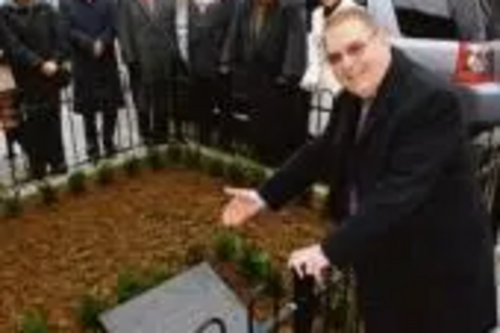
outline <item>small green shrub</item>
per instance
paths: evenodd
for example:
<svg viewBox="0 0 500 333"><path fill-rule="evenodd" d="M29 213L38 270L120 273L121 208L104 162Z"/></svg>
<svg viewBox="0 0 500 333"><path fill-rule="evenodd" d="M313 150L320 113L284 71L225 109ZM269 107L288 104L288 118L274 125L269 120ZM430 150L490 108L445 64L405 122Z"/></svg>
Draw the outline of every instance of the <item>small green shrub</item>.
<svg viewBox="0 0 500 333"><path fill-rule="evenodd" d="M140 161L137 157L133 156L125 161L123 165L124 170L127 175L132 177L138 174L140 170Z"/></svg>
<svg viewBox="0 0 500 333"><path fill-rule="evenodd" d="M140 294L146 290L149 286L148 282L142 277L139 274L126 270L119 273L117 280L116 291L117 302L122 303Z"/></svg>
<svg viewBox="0 0 500 333"><path fill-rule="evenodd" d="M240 158L236 158L232 161L227 163L225 167L224 174L226 180L232 184L237 185L244 185L245 183L246 177L245 170L246 166L244 162Z"/></svg>
<svg viewBox="0 0 500 333"><path fill-rule="evenodd" d="M156 286L167 279L172 276L170 271L163 269L152 269L142 272L137 272L129 270L124 270L118 274L116 289L116 299L118 303L123 303L135 297L149 289Z"/></svg>
<svg viewBox="0 0 500 333"><path fill-rule="evenodd" d="M114 170L113 168L110 164L106 163L102 163L98 168L95 175L97 184L104 186L111 184L114 180Z"/></svg>
<svg viewBox="0 0 500 333"><path fill-rule="evenodd" d="M181 144L172 144L168 146L168 147L165 154L168 162L171 164L179 164L181 160L182 151L183 147Z"/></svg>
<svg viewBox="0 0 500 333"><path fill-rule="evenodd" d="M268 253L262 250L256 248L251 246L246 247L242 257L239 263L242 273L251 281L256 283L263 282L267 280L270 274L271 270L271 262L270 257Z"/></svg>
<svg viewBox="0 0 500 333"><path fill-rule="evenodd" d="M164 157L161 153L158 148L150 148L152 149L148 149L146 156L146 161L149 167L154 170L159 170L165 166L165 162Z"/></svg>
<svg viewBox="0 0 500 333"><path fill-rule="evenodd" d="M217 259L224 262L237 261L241 258L243 253L244 243L241 237L237 234L233 232L229 231L222 231L216 236L214 246L215 254Z"/></svg>
<svg viewBox="0 0 500 333"><path fill-rule="evenodd" d="M265 169L263 167L255 165L249 164L247 164L244 169L245 179L245 183L249 186L257 186L264 182L267 178L267 174Z"/></svg>
<svg viewBox="0 0 500 333"><path fill-rule="evenodd" d="M146 289L152 288L160 284L170 278L173 274L169 269L161 268L162 269L154 268L156 269L151 269L145 272L144 274L145 278L145 282L144 284Z"/></svg>
<svg viewBox="0 0 500 333"><path fill-rule="evenodd" d="M206 259L207 255L205 254L207 253L206 248L202 245L193 245L189 247L188 248L185 254L185 264L188 266L192 266L202 262Z"/></svg>
<svg viewBox="0 0 500 333"><path fill-rule="evenodd" d="M80 298L78 306L76 310L76 314L80 324L82 328L95 332L104 332L104 329L102 325L99 320L99 315L106 310L110 306L107 302L92 295L86 294Z"/></svg>
<svg viewBox="0 0 500 333"><path fill-rule="evenodd" d="M30 310L23 313L20 319L19 325L19 329L20 333L48 333L50 332L46 317L37 310Z"/></svg>
<svg viewBox="0 0 500 333"><path fill-rule="evenodd" d="M57 201L57 192L56 188L51 185L50 183L46 182L42 182L38 187L37 189L40 197L43 204L47 205L51 205Z"/></svg>
<svg viewBox="0 0 500 333"><path fill-rule="evenodd" d="M220 157L212 156L206 156L206 157L202 162L202 168L210 175L214 177L220 177L224 175L225 169L225 163Z"/></svg>
<svg viewBox="0 0 500 333"><path fill-rule="evenodd" d="M67 183L69 191L74 194L81 194L85 192L86 190L86 179L87 177L85 173L81 171L79 171L72 173L69 177Z"/></svg>
<svg viewBox="0 0 500 333"><path fill-rule="evenodd" d="M265 291L268 296L275 298L280 299L284 297L286 292L284 278L280 271L272 267L269 273L265 282Z"/></svg>
<svg viewBox="0 0 500 333"><path fill-rule="evenodd" d="M21 201L18 195L14 194L7 197L3 199L2 204L2 211L4 216L8 218L13 218L19 216L22 212L22 206Z"/></svg>
<svg viewBox="0 0 500 333"><path fill-rule="evenodd" d="M201 155L200 151L196 148L192 147L187 147L182 150L181 151L181 163L186 167L191 169L195 169L199 167L201 163Z"/></svg>

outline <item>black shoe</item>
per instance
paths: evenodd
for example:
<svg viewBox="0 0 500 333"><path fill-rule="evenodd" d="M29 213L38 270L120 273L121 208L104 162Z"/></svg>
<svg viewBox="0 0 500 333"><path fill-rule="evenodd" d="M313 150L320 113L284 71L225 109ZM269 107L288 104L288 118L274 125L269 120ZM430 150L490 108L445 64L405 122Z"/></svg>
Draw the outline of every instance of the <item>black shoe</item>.
<svg viewBox="0 0 500 333"><path fill-rule="evenodd" d="M104 154L106 158L109 158L115 155L117 152L116 148L114 144L110 144L106 145L104 150Z"/></svg>
<svg viewBox="0 0 500 333"><path fill-rule="evenodd" d="M55 167L51 167L50 174L53 175L59 175L66 174L68 171L68 169L66 165L65 164L61 164Z"/></svg>
<svg viewBox="0 0 500 333"><path fill-rule="evenodd" d="M88 160L92 162L92 163L96 163L100 158L100 155L98 150L96 150L90 149L92 150L88 150L87 153Z"/></svg>

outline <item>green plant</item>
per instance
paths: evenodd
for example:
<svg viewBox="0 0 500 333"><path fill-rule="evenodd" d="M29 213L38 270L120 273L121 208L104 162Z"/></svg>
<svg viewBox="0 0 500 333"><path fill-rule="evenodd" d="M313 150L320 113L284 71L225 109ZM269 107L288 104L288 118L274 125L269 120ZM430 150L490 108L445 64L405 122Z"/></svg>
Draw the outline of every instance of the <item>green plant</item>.
<svg viewBox="0 0 500 333"><path fill-rule="evenodd" d="M3 215L6 217L11 218L19 216L22 212L22 206L21 201L18 195L14 194L4 198L2 202L2 207Z"/></svg>
<svg viewBox="0 0 500 333"><path fill-rule="evenodd" d="M23 313L20 319L19 328L20 333L49 333L49 327L45 316L36 310L30 310Z"/></svg>
<svg viewBox="0 0 500 333"><path fill-rule="evenodd" d="M152 149L148 149L146 156L146 161L149 166L154 170L158 170L164 167L165 165L165 161L161 153L158 148L150 148Z"/></svg>
<svg viewBox="0 0 500 333"><path fill-rule="evenodd" d="M260 184L266 180L267 179L267 175L266 171L263 167L256 165L248 163L245 167L244 169L244 173L245 183L249 186L256 186Z"/></svg>
<svg viewBox="0 0 500 333"><path fill-rule="evenodd" d="M141 272L128 269L120 272L117 278L116 290L116 299L118 303L123 303L151 288L156 286L172 276L170 271L163 269L151 269Z"/></svg>
<svg viewBox="0 0 500 333"><path fill-rule="evenodd" d="M181 144L174 144L176 143L169 145L167 149L165 154L168 162L172 164L176 164L180 163L183 147Z"/></svg>
<svg viewBox="0 0 500 333"><path fill-rule="evenodd" d="M205 260L206 258L206 249L203 245L197 244L198 245L193 245L188 247L185 254L185 260L184 260L186 265L191 266L199 263Z"/></svg>
<svg viewBox="0 0 500 333"><path fill-rule="evenodd" d="M137 157L133 156L134 157L131 157L124 162L123 167L126 174L130 176L134 176L138 174L140 170L140 161Z"/></svg>
<svg viewBox="0 0 500 333"><path fill-rule="evenodd" d="M240 158L236 157L233 161L226 163L224 173L225 178L231 183L237 185L244 185L246 178L245 170L246 166L244 161Z"/></svg>
<svg viewBox="0 0 500 333"><path fill-rule="evenodd" d="M99 320L99 315L109 307L109 305L107 302L92 295L86 294L80 298L78 306L76 310L77 317L81 325L84 329L96 332L104 332L102 325Z"/></svg>
<svg viewBox="0 0 500 333"><path fill-rule="evenodd" d="M42 202L46 205L50 205L57 201L57 192L56 188L52 186L49 182L44 181L40 185L39 184L37 189L40 196Z"/></svg>
<svg viewBox="0 0 500 333"><path fill-rule="evenodd" d="M279 299L284 297L286 292L285 288L285 284L283 276L280 271L275 268L271 268L269 273L265 282L265 291L267 295L274 298Z"/></svg>
<svg viewBox="0 0 500 333"><path fill-rule="evenodd" d="M201 162L201 155L200 151L196 148L192 147L187 147L181 150L181 163L188 168L194 168L192 169L199 167Z"/></svg>
<svg viewBox="0 0 500 333"><path fill-rule="evenodd" d="M221 261L227 262L232 261L237 261L241 258L243 253L244 243L241 237L237 234L233 232L229 231L222 231L216 236L214 246L216 258Z"/></svg>
<svg viewBox="0 0 500 333"><path fill-rule="evenodd" d="M116 290L116 297L118 303L122 303L140 294L145 291L149 287L149 283L142 277L138 274L128 270L123 270L125 271L120 272L117 279Z"/></svg>
<svg viewBox="0 0 500 333"><path fill-rule="evenodd" d="M108 185L114 181L114 172L113 168L110 164L106 163L104 163L100 165L96 171L95 178L96 176L96 182L100 185L104 186Z"/></svg>
<svg viewBox="0 0 500 333"><path fill-rule="evenodd" d="M256 283L263 282L267 280L271 272L271 262L270 257L268 253L253 246L247 246L243 252L243 255L239 263L242 273L251 281Z"/></svg>
<svg viewBox="0 0 500 333"><path fill-rule="evenodd" d="M216 177L220 177L224 175L225 166L225 162L219 157L213 156L206 156L206 158L201 162L205 165L202 165L203 170L207 170L205 171L210 175Z"/></svg>
<svg viewBox="0 0 500 333"><path fill-rule="evenodd" d="M67 183L69 191L74 194L80 194L86 191L86 186L85 182L87 177L85 173L81 171L79 171L72 173L69 177Z"/></svg>
<svg viewBox="0 0 500 333"><path fill-rule="evenodd" d="M356 300L354 289L354 279L351 272L347 271L337 271L335 281L332 282L328 289L330 302L331 324L336 330L350 332L358 331L357 327L359 327L359 314L357 313Z"/></svg>
<svg viewBox="0 0 500 333"><path fill-rule="evenodd" d="M155 268L149 270L145 272L144 277L145 275L145 281L144 285L146 290L147 289L152 288L160 284L171 277L172 276L172 272L171 272L167 269L163 268L159 269L160 268Z"/></svg>

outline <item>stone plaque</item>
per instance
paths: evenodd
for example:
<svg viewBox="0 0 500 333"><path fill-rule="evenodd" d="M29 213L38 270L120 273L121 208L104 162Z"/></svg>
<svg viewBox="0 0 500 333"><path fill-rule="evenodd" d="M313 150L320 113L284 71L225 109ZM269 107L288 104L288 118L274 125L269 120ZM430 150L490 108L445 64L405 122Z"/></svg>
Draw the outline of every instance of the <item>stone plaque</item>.
<svg viewBox="0 0 500 333"><path fill-rule="evenodd" d="M108 333L197 333L197 329L206 321L214 317L218 321L222 321L226 327L226 332L235 333L247 333L247 322L246 309L236 296L206 262L202 263L123 304L102 314L100 319ZM207 333L213 333L224 332L216 325L210 325L202 332Z"/></svg>

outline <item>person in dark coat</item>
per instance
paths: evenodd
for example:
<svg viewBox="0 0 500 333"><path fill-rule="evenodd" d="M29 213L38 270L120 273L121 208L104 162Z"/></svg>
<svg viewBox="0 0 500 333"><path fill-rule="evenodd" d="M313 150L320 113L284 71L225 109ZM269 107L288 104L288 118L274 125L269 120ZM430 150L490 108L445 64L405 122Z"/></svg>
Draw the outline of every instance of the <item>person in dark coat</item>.
<svg viewBox="0 0 500 333"><path fill-rule="evenodd" d="M174 121L175 136L182 136L182 125L174 108L173 93L173 85L177 76L175 62L179 59L178 50L174 42L175 36L174 12L168 0L117 0L117 31L123 58L129 70L132 91L135 96L135 102L138 114L139 130L143 142L147 144L159 144L167 142L171 136L169 122Z"/></svg>
<svg viewBox="0 0 500 333"><path fill-rule="evenodd" d="M496 295L493 265L493 245L488 218L470 160L470 147L455 88L410 60L400 51L391 48L388 37L364 10L349 7L326 20L325 33L326 49L331 68L345 89L338 98L333 110L334 114L325 133L301 149L256 191L241 189L226 189L233 198L223 210L222 221L227 225L241 225L265 207L277 209L294 196L301 193L319 178L328 180L331 195L329 205L332 216L339 223L320 243L291 252L289 266L301 276L312 276L319 281L324 280L325 269L332 265L352 266L355 274L357 293L366 333L487 333L496 326Z"/></svg>
<svg viewBox="0 0 500 333"><path fill-rule="evenodd" d="M101 146L99 142L97 124L98 113L102 113L102 147L106 156L114 155L116 149L113 139L118 109L124 104L115 52L115 19L114 2L110 0L65 0L60 2L60 9L64 19L67 32L72 48L72 56L74 107L74 111L83 116L88 157L95 160L101 155Z"/></svg>
<svg viewBox="0 0 500 333"><path fill-rule="evenodd" d="M298 84L305 70L307 49L306 40L307 29L306 24L305 2L298 0L244 0L238 3L234 20L223 56L222 63L232 71L232 84L236 94L247 94L249 101L255 112L250 115L250 144L256 150L257 156L263 163L275 165L280 162L305 141L308 112L301 106ZM276 130L279 125L280 131Z"/></svg>
<svg viewBox="0 0 500 333"><path fill-rule="evenodd" d="M204 144L213 144L215 138L214 134L217 128L216 107L223 117L229 113L229 86L227 80L223 80L219 71L221 64L222 54L232 18L235 2L231 0L172 0L172 7L175 11L175 25L176 35L175 41L180 57L178 65L186 70L189 82L188 92L189 102L184 105L189 111L188 119L193 123L195 128L196 140Z"/></svg>
<svg viewBox="0 0 500 333"><path fill-rule="evenodd" d="M1 14L6 27L6 54L11 65L19 93L18 107L21 117L22 146L28 157L31 176L35 178L42 178L47 172L54 173L61 173L66 171L66 166L62 142L62 138L60 102L60 90L69 83L69 76L68 48L63 34L60 16L51 5L35 0L18 0L4 4Z"/></svg>

